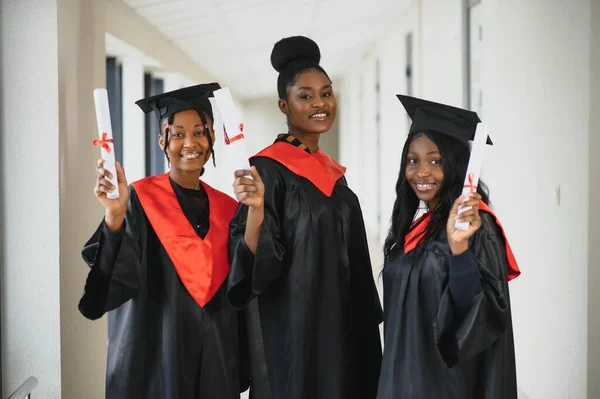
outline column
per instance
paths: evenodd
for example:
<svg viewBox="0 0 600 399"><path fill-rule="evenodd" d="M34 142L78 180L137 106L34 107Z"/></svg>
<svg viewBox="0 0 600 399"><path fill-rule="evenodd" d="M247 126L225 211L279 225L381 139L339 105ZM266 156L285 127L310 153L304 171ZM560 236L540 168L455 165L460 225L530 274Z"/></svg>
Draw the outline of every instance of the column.
<svg viewBox="0 0 600 399"><path fill-rule="evenodd" d="M60 228L57 235L60 241L60 368L45 370L57 373L57 380L51 382L60 386L60 394L47 395L41 392L34 392L32 398L82 398L97 399L104 398L104 384L107 338L106 318L93 322L86 319L79 313L77 306L83 290L89 269L81 257L81 249L101 221L104 211L93 194L96 175L95 168L100 152L98 147L92 146L92 140L98 137L93 94L94 88L105 87L105 51L104 2L93 0L58 0L58 72L59 160L60 164L59 185L53 188L60 201ZM48 268L42 252L30 251L37 254L37 266L43 269ZM37 190L36 202L43 202L44 193ZM45 303L46 298L37 294L33 298ZM37 331L34 336L36 340L46 339ZM37 327L45 325L42 318L36 322ZM40 377L40 385L50 382ZM31 24L32 29L37 29L36 24ZM37 290L36 285L31 285L32 290ZM46 355L42 352L38 355L42 358Z"/></svg>

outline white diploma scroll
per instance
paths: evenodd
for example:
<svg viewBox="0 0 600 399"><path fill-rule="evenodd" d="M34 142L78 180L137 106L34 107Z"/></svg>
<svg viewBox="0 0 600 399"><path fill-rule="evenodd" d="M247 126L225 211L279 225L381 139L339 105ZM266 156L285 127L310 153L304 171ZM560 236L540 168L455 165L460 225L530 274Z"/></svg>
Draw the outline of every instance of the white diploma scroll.
<svg viewBox="0 0 600 399"><path fill-rule="evenodd" d="M217 105L219 115L223 125L224 140L227 148L228 156L235 160L236 169L250 169L249 160L250 155L247 146L243 133L244 127L241 117L233 101L229 88L225 87L218 90L214 91L213 95Z"/></svg>
<svg viewBox="0 0 600 399"><path fill-rule="evenodd" d="M466 201L469 200L470 194L475 193L477 190L478 183L480 176L486 145L488 135L486 126L482 123L477 123L476 131L471 150L467 171L464 182L462 193ZM469 226L468 222L459 223L458 220L455 224L456 229L464 231L467 230ZM459 215L468 209L464 208L458 211Z"/></svg>
<svg viewBox="0 0 600 399"><path fill-rule="evenodd" d="M98 140L94 140L94 145L100 146L101 150L101 157L104 161L104 168L112 174L112 178L108 179L114 186L116 190L106 195L110 199L115 199L119 197L119 190L115 165L115 156L109 106L107 90L99 88L94 90L94 98L99 138Z"/></svg>

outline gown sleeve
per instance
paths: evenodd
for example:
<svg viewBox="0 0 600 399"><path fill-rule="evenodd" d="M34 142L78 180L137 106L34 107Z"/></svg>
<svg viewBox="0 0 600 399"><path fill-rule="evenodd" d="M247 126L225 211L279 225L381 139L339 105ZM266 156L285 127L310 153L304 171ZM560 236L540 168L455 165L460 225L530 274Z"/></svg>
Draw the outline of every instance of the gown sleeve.
<svg viewBox="0 0 600 399"><path fill-rule="evenodd" d="M443 292L434 326L435 343L440 354L447 366L451 368L458 364L469 360L481 353L496 342L502 335L510 324L510 308L507 275L508 264L506 255L504 238L498 226L490 215L482 212L482 229L476 234L472 243L481 281L481 291L475 295L462 317L457 312L453 303L449 286Z"/></svg>
<svg viewBox="0 0 600 399"><path fill-rule="evenodd" d="M273 160L262 158L255 158L250 163L257 168L265 186L264 209L264 218L260 233L256 256L253 256L246 244L244 238L248 210L247 206L240 204L236 213L230 224L229 259L230 257L231 270L228 277L227 294L229 302L237 309L243 309L251 299L265 291L270 283L280 275L283 265L285 250L281 242L281 225L283 186L281 176L278 172L279 165Z"/></svg>
<svg viewBox="0 0 600 399"><path fill-rule="evenodd" d="M136 217L133 204L138 203L137 197L131 185L129 191L129 201L123 228L118 232L113 233L108 230L103 219L95 232L82 249L82 257L90 268L85 285L83 294L79 303L79 310L85 317L92 320L99 319L105 313L118 307L136 295L140 285L141 255L136 228L140 226L140 222Z"/></svg>
<svg viewBox="0 0 600 399"><path fill-rule="evenodd" d="M482 289L478 263L471 250L457 256L449 255L449 277L448 286L455 308L456 313L461 319L467 314L470 309L471 303L474 298Z"/></svg>

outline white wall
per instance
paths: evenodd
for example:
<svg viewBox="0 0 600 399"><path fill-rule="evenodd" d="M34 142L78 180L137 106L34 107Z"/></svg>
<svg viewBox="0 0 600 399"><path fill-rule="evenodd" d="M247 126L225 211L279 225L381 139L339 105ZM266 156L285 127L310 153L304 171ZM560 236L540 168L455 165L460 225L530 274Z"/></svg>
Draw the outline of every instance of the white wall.
<svg viewBox="0 0 600 399"><path fill-rule="evenodd" d="M418 92L420 96L439 102L460 106L465 105L463 96L464 82L463 76L464 61L462 57L464 40L463 35L462 0L420 0L421 9L419 18L423 23L418 27L421 34L421 75L419 80Z"/></svg>
<svg viewBox="0 0 600 399"><path fill-rule="evenodd" d="M511 284L519 385L523 398L585 398L587 366L587 322L588 228L582 221L588 218L588 147L590 136L590 45L589 0L570 2L503 2L499 0L483 0L484 51L482 69L484 76L485 120L491 127L495 145L489 150L484 169L484 176L491 188L492 201L503 222L524 274ZM393 95L405 91L404 62L405 31L416 29L415 95L460 106L466 104L465 94L463 16L460 1L419 0L399 19L396 26L371 54L366 54L361 65L354 66L343 78L342 104L341 159L358 170L349 171L353 186L361 195L364 207L369 205L367 175L362 175L361 161L357 158L366 142L357 135L362 125L356 113L369 109L358 100L356 91L363 80L362 65L373 63L377 55L382 63L382 163L383 182L380 197L384 222L389 219L394 199L394 187L407 128L403 108ZM557 204L554 194L560 184L562 194L561 205Z"/></svg>
<svg viewBox="0 0 600 399"><path fill-rule="evenodd" d="M529 398L585 398L586 392L587 313L587 230L588 198L590 35L590 0L545 3L533 2L506 3L499 0L484 1L484 41L483 72L486 76L484 90L486 120L493 129L496 143L486 162L485 172L492 191L492 200L504 224L524 273L511 286L519 384ZM560 186L561 193L560 205L556 202L555 189Z"/></svg>
<svg viewBox="0 0 600 399"><path fill-rule="evenodd" d="M597 308L600 303L600 259L600 211L598 207L600 200L600 171L595 156L600 153L600 97L600 1L592 2L590 46L591 50L590 69L590 106L589 149L590 153L589 160L589 214L588 225L589 229L588 280L588 369L587 373L588 389L588 398L600 398L600 313Z"/></svg>
<svg viewBox="0 0 600 399"><path fill-rule="evenodd" d="M1 132L0 159L3 186L1 219L3 241L1 289L2 295L2 347L3 397L7 396L31 375L39 378L38 397L49 398L61 398L60 328L59 209L59 138L57 8L56 1L34 0L0 0L0 128Z"/></svg>
<svg viewBox="0 0 600 399"><path fill-rule="evenodd" d="M276 138L278 134L287 132L286 116L279 110L278 103L278 98L275 92L276 86L273 81L273 88L274 94L272 97L262 98L244 102L239 104L241 114L247 126L248 136L248 148L253 155L261 150L266 146L271 144Z"/></svg>
<svg viewBox="0 0 600 399"><path fill-rule="evenodd" d="M361 161L360 147L356 143L360 136L360 129L361 125L360 112L361 101L360 97L361 85L362 80L360 67L356 67L349 70L341 81L339 93L337 94L338 106L338 114L340 137L340 151L339 162L347 167L346 178L350 187L355 191L360 199L360 187L362 186Z"/></svg>
<svg viewBox="0 0 600 399"><path fill-rule="evenodd" d="M358 118L359 122L358 131L354 133L354 137L361 143L360 170L362 177L358 195L361 202L363 215L367 232L371 236L377 234L378 226L377 214L379 193L378 192L377 170L378 160L376 155L377 149L377 132L373 128L376 124L376 63L374 57L370 57L370 59L364 61L359 65L361 78L359 89L361 103L358 114Z"/></svg>
<svg viewBox="0 0 600 399"><path fill-rule="evenodd" d="M104 397L106 346L106 319L92 322L80 315L77 307L89 269L80 257L81 249L100 221L104 211L93 195L95 176L95 160L99 154L98 148L91 145L92 140L97 137L95 110L93 102L93 89L104 86L105 80L104 26L102 18L97 17L103 15L103 2L92 0L59 0L58 16L59 68L58 74L59 90L58 98L60 157L60 250L61 364L61 397L65 399L78 398L100 399Z"/></svg>

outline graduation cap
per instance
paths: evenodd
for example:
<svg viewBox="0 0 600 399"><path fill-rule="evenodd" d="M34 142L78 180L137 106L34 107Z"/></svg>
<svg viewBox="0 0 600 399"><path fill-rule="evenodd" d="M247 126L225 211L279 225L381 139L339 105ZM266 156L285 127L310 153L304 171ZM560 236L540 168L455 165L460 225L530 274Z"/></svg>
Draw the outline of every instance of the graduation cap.
<svg viewBox="0 0 600 399"><path fill-rule="evenodd" d="M212 117L212 109L209 98L215 90L221 89L219 83L209 83L207 84L201 84L180 89L160 94L136 101L136 104L140 107L143 112L147 114L153 111L159 120L179 112L192 109L200 110L206 112Z"/></svg>
<svg viewBox="0 0 600 399"><path fill-rule="evenodd" d="M460 141L468 146L468 141L474 139L477 124L481 122L476 112L471 111L404 95L396 95L406 110L412 121L409 133L420 132L433 131L448 135ZM488 135L487 140L487 145L494 145Z"/></svg>

